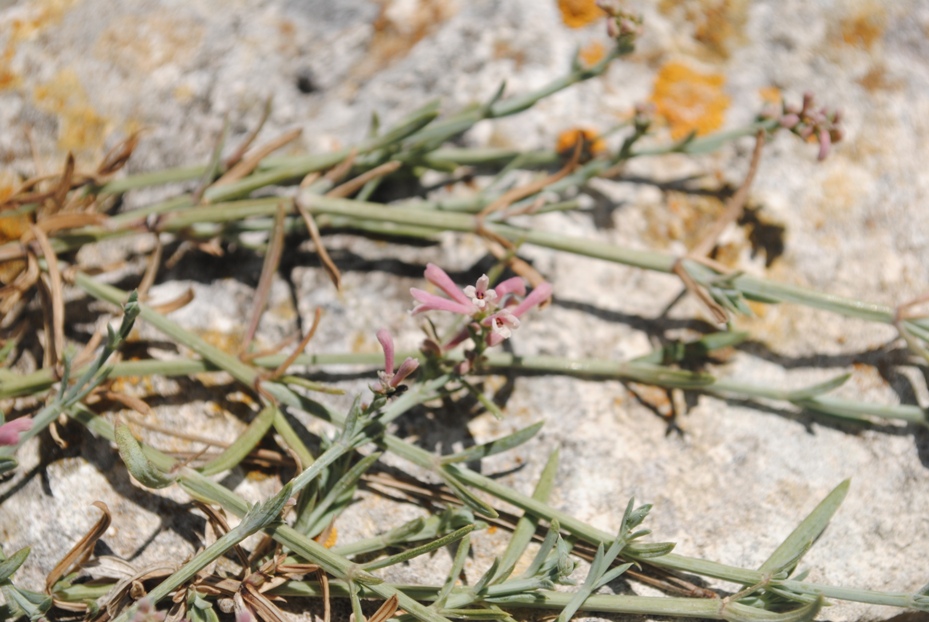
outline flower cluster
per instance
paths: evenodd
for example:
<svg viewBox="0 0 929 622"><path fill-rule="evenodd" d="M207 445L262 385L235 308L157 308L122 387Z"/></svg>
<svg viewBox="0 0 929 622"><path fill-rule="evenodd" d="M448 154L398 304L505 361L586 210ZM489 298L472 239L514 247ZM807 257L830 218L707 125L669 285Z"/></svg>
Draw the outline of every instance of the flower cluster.
<svg viewBox="0 0 929 622"><path fill-rule="evenodd" d="M841 121L841 113L838 109L831 111L824 107L815 107L813 93L804 93L801 107L793 105L782 104L779 110L775 105L768 108L762 113L761 118L775 120L783 127L805 140L816 140L819 145L818 160L822 161L827 157L832 144L841 141L843 134L839 125Z"/></svg>
<svg viewBox="0 0 929 622"><path fill-rule="evenodd" d="M521 315L551 297L551 284L543 283L537 286L527 296L525 281L519 277L513 277L502 282L494 288L490 288L489 278L485 275L479 278L475 285L459 288L443 270L433 264L428 264L425 273L426 279L446 294L447 298L415 288L409 291L418 304L412 311L413 315L433 310L446 311L467 317L470 321L464 329L443 347L447 350L470 337L474 338L479 348L497 345L511 336L513 330L519 327Z"/></svg>
<svg viewBox="0 0 929 622"><path fill-rule="evenodd" d="M625 10L619 0L597 0L596 5L608 15L607 30L608 36L613 39L627 38L634 39L642 34L642 17Z"/></svg>

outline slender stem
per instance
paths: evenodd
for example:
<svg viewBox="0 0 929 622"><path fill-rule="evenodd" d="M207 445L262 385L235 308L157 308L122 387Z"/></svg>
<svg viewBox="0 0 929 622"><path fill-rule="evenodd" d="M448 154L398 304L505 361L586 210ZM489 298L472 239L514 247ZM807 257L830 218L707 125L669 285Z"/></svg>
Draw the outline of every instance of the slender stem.
<svg viewBox="0 0 929 622"><path fill-rule="evenodd" d="M800 407L844 418L875 417L923 425L928 423L926 413L918 404L880 404L821 395L799 401L792 399L790 391L713 376L704 372L693 372L633 361L615 361L591 359L569 359L544 355L522 356L507 354L492 354L487 357L486 365L489 370L517 370L583 377L607 378L639 382L659 386L691 389L714 395L777 400L790 402ZM170 360L127 361L114 364L109 373L110 378L158 374L168 376L190 375L222 369L219 365L202 360L174 359ZM50 387L56 382L53 370L45 368L32 373L5 380L0 392L0 397L10 397L37 393ZM298 366L319 367L337 365L377 365L382 361L379 354L314 354L298 356L293 363ZM390 412L400 412L398 408L413 399L421 399L421 386L416 384L412 391L391 403ZM274 369L285 359L282 355L255 358L254 366ZM400 358L422 356L417 351L396 354ZM442 385L437 382L428 391L435 391Z"/></svg>

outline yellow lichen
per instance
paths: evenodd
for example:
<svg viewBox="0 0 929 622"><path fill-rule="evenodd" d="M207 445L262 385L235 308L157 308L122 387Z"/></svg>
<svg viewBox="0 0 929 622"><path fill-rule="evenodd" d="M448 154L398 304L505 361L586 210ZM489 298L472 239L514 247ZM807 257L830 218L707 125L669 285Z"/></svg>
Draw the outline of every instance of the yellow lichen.
<svg viewBox="0 0 929 622"><path fill-rule="evenodd" d="M109 123L105 118L97 113L90 103L86 93L75 72L69 69L64 69L56 74L51 80L36 87L33 93L34 101L43 109L54 114L59 119L58 146L62 151L83 152L96 152L102 148Z"/></svg>
<svg viewBox="0 0 929 622"><path fill-rule="evenodd" d="M571 156L576 148L579 142L583 142L582 146L581 161L585 161L606 151L606 144L596 131L588 128L571 128L560 133L557 140L556 147L556 151L563 156Z"/></svg>
<svg viewBox="0 0 929 622"><path fill-rule="evenodd" d="M595 0L558 0L558 4L562 17L563 23L572 28L581 28L605 16L605 13L596 4Z"/></svg>
<svg viewBox="0 0 929 622"><path fill-rule="evenodd" d="M840 25L841 39L844 44L866 50L870 50L874 43L883 37L887 19L882 6L872 6L865 8L856 14L841 20Z"/></svg>
<svg viewBox="0 0 929 622"><path fill-rule="evenodd" d="M758 88L758 94L762 101L766 103L780 104L783 98L780 88L773 86Z"/></svg>
<svg viewBox="0 0 929 622"><path fill-rule="evenodd" d="M579 56L582 64L586 67L591 67L595 65L603 59L606 53L606 47L599 41L594 41L584 46L580 51Z"/></svg>
<svg viewBox="0 0 929 622"><path fill-rule="evenodd" d="M16 212L2 211L0 215L0 244L14 240L18 240L28 229L30 221L26 215ZM20 178L10 170L0 170L0 206L20 187ZM25 262L17 260L0 264L0 284L9 284L25 267Z"/></svg>
<svg viewBox="0 0 929 622"><path fill-rule="evenodd" d="M680 139L692 132L702 135L714 131L722 125L730 100L723 90L726 78L719 74L701 73L681 63L669 62L662 67L656 80L651 100L654 104L657 114L665 119L670 127L673 138Z"/></svg>
<svg viewBox="0 0 929 622"><path fill-rule="evenodd" d="M0 55L0 90L13 88L19 85L21 81L19 75L12 69L12 61L15 55L15 50L12 43L8 43L2 55Z"/></svg>
<svg viewBox="0 0 929 622"><path fill-rule="evenodd" d="M29 4L26 16L12 20L11 27L11 33L14 40L23 40L31 38L36 35L46 27L60 22L66 12L75 4L77 0L38 0Z"/></svg>

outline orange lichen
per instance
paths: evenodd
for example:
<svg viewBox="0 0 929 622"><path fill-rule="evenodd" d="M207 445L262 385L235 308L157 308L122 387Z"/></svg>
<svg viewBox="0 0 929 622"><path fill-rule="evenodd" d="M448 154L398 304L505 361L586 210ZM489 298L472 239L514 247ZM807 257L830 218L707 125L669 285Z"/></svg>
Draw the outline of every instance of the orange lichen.
<svg viewBox="0 0 929 622"><path fill-rule="evenodd" d="M595 0L558 0L558 4L562 17L563 23L572 28L581 28L605 16L604 11L597 6Z"/></svg>
<svg viewBox="0 0 929 622"><path fill-rule="evenodd" d="M862 11L841 21L839 26L841 39L843 43L866 50L870 50L874 43L883 36L886 25L886 15L879 5L866 10Z"/></svg>
<svg viewBox="0 0 929 622"><path fill-rule="evenodd" d="M896 90L902 87L902 83L898 80L890 79L887 74L887 67L880 63L876 63L862 76L855 81L869 92L873 92L881 90Z"/></svg>
<svg viewBox="0 0 929 622"><path fill-rule="evenodd" d="M556 147L556 151L563 156L571 156L580 141L582 145L581 161L585 161L590 159L605 152L607 148L604 141L595 130L587 128L571 128L560 133L557 140Z"/></svg>
<svg viewBox="0 0 929 622"><path fill-rule="evenodd" d="M722 125L730 100L723 90L726 78L722 75L701 73L681 63L669 62L662 67L656 80L651 99L655 106L656 112L668 122L673 138L680 139L692 132L702 135L714 131Z"/></svg>
<svg viewBox="0 0 929 622"><path fill-rule="evenodd" d="M733 42L738 42L741 36L742 29L747 20L747 3L743 0L719 0L715 2L703 2L703 14L696 21L694 33L694 38L703 45L711 54L723 59L728 58L730 54Z"/></svg>
<svg viewBox="0 0 929 622"><path fill-rule="evenodd" d="M315 538L316 542L321 544L326 548L332 548L337 543L338 537L338 531L334 524L330 526L322 532Z"/></svg>
<svg viewBox="0 0 929 622"><path fill-rule="evenodd" d="M503 38L494 41L493 48L493 58L498 59L511 59L517 69L522 67L526 60L525 52L521 49L513 47L507 39Z"/></svg>
<svg viewBox="0 0 929 622"><path fill-rule="evenodd" d="M114 19L99 36L93 47L93 54L98 58L128 73L151 72L161 67L187 63L194 57L200 46L205 31L203 26L189 19L184 19L163 11L157 12L153 11L141 15L135 14Z"/></svg>
<svg viewBox="0 0 929 622"><path fill-rule="evenodd" d="M29 228L30 220L26 215L16 212L2 211L0 215L0 244L19 239ZM20 187L20 180L15 174L7 170L2 170L0 174L0 206ZM0 264L0 283L6 284L12 281L25 267L25 262L17 260Z"/></svg>
<svg viewBox="0 0 929 622"><path fill-rule="evenodd" d="M606 48L602 42L598 41L594 41L584 46L580 51L579 56L582 64L586 67L591 67L595 65L603 59L606 53Z"/></svg>
<svg viewBox="0 0 929 622"><path fill-rule="evenodd" d="M783 98L781 90L777 87L773 86L758 88L758 94L762 101L766 103L779 104L781 103Z"/></svg>
<svg viewBox="0 0 929 622"><path fill-rule="evenodd" d="M85 91L74 70L66 69L59 72L49 81L36 87L33 94L35 102L42 108L56 115L59 120L58 145L61 150L78 152L97 151L102 147L108 126L107 120L96 112L90 104Z"/></svg>
<svg viewBox="0 0 929 622"><path fill-rule="evenodd" d="M12 68L12 61L15 54L15 50L12 43L8 43L2 55L0 55L0 90L14 88L20 84L20 77Z"/></svg>
<svg viewBox="0 0 929 622"><path fill-rule="evenodd" d="M411 2L398 2L394 0L380 0L381 9L373 24L374 33L370 41L367 58L356 66L353 73L361 80L377 73L380 69L405 56L421 40L432 33L443 23L452 17L457 11L457 2L450 2L446 0L415 0Z"/></svg>
<svg viewBox="0 0 929 622"><path fill-rule="evenodd" d="M700 44L701 55L713 60L727 59L730 55L733 45L745 40L744 29L748 16L748 0L700 0L684 3L677 0L661 0L658 6L660 12L666 15L672 15L675 22L692 28L694 40Z"/></svg>
<svg viewBox="0 0 929 622"><path fill-rule="evenodd" d="M19 18L12 20L11 29L13 40L22 40L30 38L48 26L60 22L66 12L75 4L77 0L41 0L30 3L28 15L24 18Z"/></svg>

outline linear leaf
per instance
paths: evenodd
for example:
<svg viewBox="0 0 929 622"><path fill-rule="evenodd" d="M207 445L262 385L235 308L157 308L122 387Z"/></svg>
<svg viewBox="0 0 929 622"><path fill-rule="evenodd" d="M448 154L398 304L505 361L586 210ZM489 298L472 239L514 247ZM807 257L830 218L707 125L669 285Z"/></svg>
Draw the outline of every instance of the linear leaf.
<svg viewBox="0 0 929 622"><path fill-rule="evenodd" d="M406 561L430 552L459 540L467 536L470 532L474 530L474 525L468 525L447 535L420 546L412 548L392 556L371 562L361 566L367 571L375 570Z"/></svg>
<svg viewBox="0 0 929 622"><path fill-rule="evenodd" d="M445 456L441 460L443 464L449 464L477 460L512 449L526 442L536 435L545 423L541 421L511 434L487 443L475 446L454 454Z"/></svg>
<svg viewBox="0 0 929 622"><path fill-rule="evenodd" d="M808 549L822 533L846 496L850 485L850 480L845 480L836 487L794 530L761 566L759 570L764 573L771 574L793 569Z"/></svg>
<svg viewBox="0 0 929 622"><path fill-rule="evenodd" d="M496 518L500 515L493 508L470 492L467 488L460 480L457 468L453 465L446 465L437 471L443 480L460 500L472 510L484 516L491 518Z"/></svg>
<svg viewBox="0 0 929 622"><path fill-rule="evenodd" d="M264 436L274 421L278 410L274 404L268 404L246 428L239 438L212 460L204 465L200 469L203 474L209 476L234 468L254 449Z"/></svg>
<svg viewBox="0 0 929 622"><path fill-rule="evenodd" d="M796 401L807 400L829 392L845 384L851 377L851 373L846 373L821 383L816 384L799 390L789 392L787 398L790 401Z"/></svg>
<svg viewBox="0 0 929 622"><path fill-rule="evenodd" d="M810 603L796 609L784 612L773 612L749 606L736 602L725 604L720 611L722 618L728 622L804 622L813 620L823 605L823 600L821 596Z"/></svg>
<svg viewBox="0 0 929 622"><path fill-rule="evenodd" d="M158 469L146 456L140 444L135 438L126 424L118 424L115 428L115 438L119 454L132 476L144 486L155 489L167 487L174 483L175 478Z"/></svg>
<svg viewBox="0 0 929 622"><path fill-rule="evenodd" d="M24 547L0 563L0 582L7 581L24 562L30 553L30 547Z"/></svg>
<svg viewBox="0 0 929 622"><path fill-rule="evenodd" d="M538 518L526 513L518 520L506 549L500 559L500 564L492 583L498 583L507 579L512 573L518 561L522 556L536 531L539 523ZM559 454L557 450L551 453L531 497L543 503L547 502L553 487L559 460Z"/></svg>

